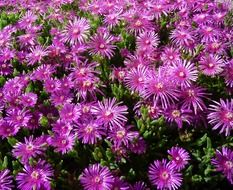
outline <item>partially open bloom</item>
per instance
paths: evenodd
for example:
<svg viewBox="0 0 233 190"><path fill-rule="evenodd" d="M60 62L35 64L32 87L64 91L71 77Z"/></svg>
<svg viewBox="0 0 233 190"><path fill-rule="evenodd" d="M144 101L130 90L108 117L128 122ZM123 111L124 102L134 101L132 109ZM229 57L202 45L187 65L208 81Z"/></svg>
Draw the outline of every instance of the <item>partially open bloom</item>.
<svg viewBox="0 0 233 190"><path fill-rule="evenodd" d="M43 160L39 160L37 164L34 166L33 166L26 164L24 167L23 172L18 173L17 177L16 175L16 180L18 185L18 189L22 190L37 189L51 190L51 184L50 186L51 179L53 176L53 171L50 165L44 161Z"/></svg>
<svg viewBox="0 0 233 190"><path fill-rule="evenodd" d="M168 149L168 154L170 155L172 160L171 161L173 165L174 163L175 169L177 169L179 171L183 169L188 163L188 162L190 159L190 157L187 151L184 149L180 147L172 147L169 151Z"/></svg>
<svg viewBox="0 0 233 190"><path fill-rule="evenodd" d="M13 183L12 185L13 181L13 177L10 175L8 174L10 174L10 170L6 169L4 171L3 169L0 173L0 189L3 190L9 190L13 189Z"/></svg>
<svg viewBox="0 0 233 190"><path fill-rule="evenodd" d="M80 116L81 115L80 110L80 109L79 105L76 105L67 103L67 105L66 103L60 111L60 115L61 119L62 120L66 122L73 122L77 121L77 120Z"/></svg>
<svg viewBox="0 0 233 190"><path fill-rule="evenodd" d="M106 167L99 164L93 164L95 165L90 165L89 167L85 169L81 175L80 180L84 188L84 190L111 190L113 185L114 179L109 169Z"/></svg>
<svg viewBox="0 0 233 190"><path fill-rule="evenodd" d="M132 186L131 186L130 190L148 190L147 186L144 182L140 181L138 182L137 182Z"/></svg>
<svg viewBox="0 0 233 190"><path fill-rule="evenodd" d="M214 101L215 105L210 105L210 109L209 107L210 112L207 117L209 121L210 124L213 125L213 129L216 130L216 129L220 129L220 133L225 133L226 136L230 135L231 132L233 128L233 99L224 101L225 100L220 99L220 102L218 102Z"/></svg>
<svg viewBox="0 0 233 190"><path fill-rule="evenodd" d="M169 162L165 159L164 159L161 161L157 160L152 163L149 168L149 178L152 184L157 187L157 189L161 190L165 189L172 190L178 189L181 185L182 184L182 180L181 173L177 172L175 169L174 165L170 162Z"/></svg>
<svg viewBox="0 0 233 190"><path fill-rule="evenodd" d="M216 154L215 158L213 158L211 162L215 166L216 170L222 172L224 176L228 179L231 184L233 184L233 151L230 149L226 147L222 147L222 149L220 150L216 150Z"/></svg>
<svg viewBox="0 0 233 190"><path fill-rule="evenodd" d="M103 102L98 102L98 105L92 107L91 112L96 116L98 121L99 121L105 125L110 126L114 126L116 125L121 127L123 124L123 123L127 121L127 118L124 116L128 113L127 111L127 107L125 106L120 106L121 102L117 103L115 98L111 99L104 99Z"/></svg>

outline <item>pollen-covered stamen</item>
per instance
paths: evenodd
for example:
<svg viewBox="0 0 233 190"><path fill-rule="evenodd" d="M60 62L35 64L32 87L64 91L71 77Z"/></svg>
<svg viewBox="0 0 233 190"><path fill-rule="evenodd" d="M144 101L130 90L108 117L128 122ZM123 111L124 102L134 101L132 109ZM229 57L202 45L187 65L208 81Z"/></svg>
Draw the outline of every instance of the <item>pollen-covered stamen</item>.
<svg viewBox="0 0 233 190"><path fill-rule="evenodd" d="M39 172L35 171L34 170L31 174L31 177L34 179L38 179L39 177Z"/></svg>
<svg viewBox="0 0 233 190"><path fill-rule="evenodd" d="M181 116L181 112L178 110L173 110L172 112L172 116L175 118L177 118Z"/></svg>

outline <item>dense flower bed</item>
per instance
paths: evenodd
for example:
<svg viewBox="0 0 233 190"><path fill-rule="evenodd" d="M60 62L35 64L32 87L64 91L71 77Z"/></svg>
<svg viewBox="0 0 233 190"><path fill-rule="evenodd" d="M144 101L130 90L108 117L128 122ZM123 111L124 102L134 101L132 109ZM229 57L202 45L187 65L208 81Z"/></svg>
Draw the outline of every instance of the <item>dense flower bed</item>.
<svg viewBox="0 0 233 190"><path fill-rule="evenodd" d="M233 53L233 2L229 0L0 0L0 164L0 190L18 189L23 190L48 190L52 189L63 190L114 190L193 189L232 189L233 181Z"/></svg>

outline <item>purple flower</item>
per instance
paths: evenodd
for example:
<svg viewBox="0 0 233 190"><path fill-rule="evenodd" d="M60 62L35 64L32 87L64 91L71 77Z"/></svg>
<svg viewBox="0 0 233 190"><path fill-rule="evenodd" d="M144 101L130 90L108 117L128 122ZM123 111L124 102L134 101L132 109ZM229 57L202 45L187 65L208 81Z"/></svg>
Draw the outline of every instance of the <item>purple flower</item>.
<svg viewBox="0 0 233 190"><path fill-rule="evenodd" d="M21 97L21 102L23 106L28 107L32 107L36 104L37 100L37 95L31 92L30 92L23 94Z"/></svg>
<svg viewBox="0 0 233 190"><path fill-rule="evenodd" d="M28 64L29 65L33 65L37 63L41 63L42 59L46 56L48 55L48 51L41 46L39 45L35 47L31 47L30 49L31 53L27 54L27 59L26 57Z"/></svg>
<svg viewBox="0 0 233 190"><path fill-rule="evenodd" d="M185 48L191 49L193 48L195 43L195 39L193 35L193 32L187 29L181 28L177 28L173 30L171 34L171 38L172 42L180 48L184 47Z"/></svg>
<svg viewBox="0 0 233 190"><path fill-rule="evenodd" d="M108 134L108 139L113 142L115 146L119 146L123 145L127 147L129 147L129 144L131 144L133 140L138 138L139 134L139 133L135 131L131 131L132 126L116 126L112 128Z"/></svg>
<svg viewBox="0 0 233 190"><path fill-rule="evenodd" d="M141 33L137 38L136 44L139 51L141 50L142 51L152 52L152 50L158 46L159 41L158 36L155 32L151 31L148 31Z"/></svg>
<svg viewBox="0 0 233 190"><path fill-rule="evenodd" d="M181 186L182 182L182 178L181 173L177 172L175 169L174 165L170 162L169 162L165 159L164 159L161 161L157 160L152 163L149 168L149 178L152 184L157 187L157 189L161 190L164 189L174 190L179 188Z"/></svg>
<svg viewBox="0 0 233 190"><path fill-rule="evenodd" d="M77 121L77 120L80 116L81 115L80 111L80 107L79 105L69 104L65 104L62 109L61 108L59 115L60 113L61 120L65 121L66 122L73 122Z"/></svg>
<svg viewBox="0 0 233 190"><path fill-rule="evenodd" d="M134 140L128 145L130 145L129 147L130 151L131 151L136 154L144 154L146 151L147 146L145 140L141 137L137 137L139 138L134 138Z"/></svg>
<svg viewBox="0 0 233 190"><path fill-rule="evenodd" d="M114 54L114 50L116 47L116 46L112 44L114 40L113 36L109 34L106 32L102 33L99 33L95 35L91 38L91 40L89 44L90 51L88 52L92 55L98 55L103 57L107 57L109 60Z"/></svg>
<svg viewBox="0 0 233 190"><path fill-rule="evenodd" d="M28 111L22 110L18 108L14 108L16 109L8 110L7 114L9 115L6 118L6 119L8 122L16 127L27 126L27 122L28 124L30 117L31 119L31 116Z"/></svg>
<svg viewBox="0 0 233 190"><path fill-rule="evenodd" d="M161 55L161 59L165 65L171 65L176 64L179 60L180 62L180 58L181 56L178 49L176 49L173 47L165 47Z"/></svg>
<svg viewBox="0 0 233 190"><path fill-rule="evenodd" d="M199 66L201 70L205 75L210 76L214 76L221 73L223 70L224 65L224 61L217 55L210 54L206 56L202 56L200 59Z"/></svg>
<svg viewBox="0 0 233 190"><path fill-rule="evenodd" d="M224 76L226 85L232 88L233 86L233 59L227 63L225 69L224 67L224 71L223 76Z"/></svg>
<svg viewBox="0 0 233 190"><path fill-rule="evenodd" d="M147 186L144 182L140 181L138 182L137 182L132 186L131 186L130 190L149 190L149 188L147 188Z"/></svg>
<svg viewBox="0 0 233 190"><path fill-rule="evenodd" d="M117 126L121 127L123 124L123 123L127 121L127 118L124 116L128 113L127 110L127 106L120 106L121 102L117 103L115 98L111 99L104 99L103 102L98 102L98 105L91 108L91 112L96 116L98 121L103 124L109 126Z"/></svg>
<svg viewBox="0 0 233 190"><path fill-rule="evenodd" d="M171 67L173 77L172 77L175 82L176 83L182 87L186 87L191 85L191 82L195 82L197 80L198 76L198 72L195 66L195 65L190 62L186 61L180 61Z"/></svg>
<svg viewBox="0 0 233 190"><path fill-rule="evenodd" d="M77 124L78 128L77 129L77 133L78 139L82 140L82 143L87 144L95 144L97 141L102 139L103 135L105 135L105 128L97 121L90 120L92 121L87 120L89 121L78 123Z"/></svg>
<svg viewBox="0 0 233 190"><path fill-rule="evenodd" d="M170 155L172 160L171 159L171 163L176 167L174 168L178 170L178 171L182 170L188 163L188 162L190 159L189 153L184 149L180 147L172 147L171 149L167 151L169 155Z"/></svg>
<svg viewBox="0 0 233 190"><path fill-rule="evenodd" d="M114 181L112 185L112 189L115 190L130 190L130 188L128 184L118 177L116 177L115 176Z"/></svg>
<svg viewBox="0 0 233 190"><path fill-rule="evenodd" d="M15 157L21 159L22 163L27 163L31 157L36 157L37 155L41 155L46 148L45 146L46 144L46 140L44 136L41 136L35 139L33 139L33 136L31 136L27 139L25 136L24 140L25 142L23 143L19 142L14 145L12 152Z"/></svg>
<svg viewBox="0 0 233 190"><path fill-rule="evenodd" d="M53 171L50 165L45 162L46 161L39 160L36 166L31 166L27 164L24 167L23 172L18 173L17 177L16 175L16 179L18 186L18 187L20 190L39 189L50 190L51 188L51 184L50 186L51 179L53 176Z"/></svg>
<svg viewBox="0 0 233 190"><path fill-rule="evenodd" d="M75 142L75 140L76 136L71 132L67 134L66 133L64 134L60 133L56 133L52 136L47 139L48 144L54 147L56 152L62 152L60 153L64 154L72 150L74 146Z"/></svg>
<svg viewBox="0 0 233 190"><path fill-rule="evenodd" d="M211 160L211 163L215 166L216 170L222 172L227 179L228 179L231 184L233 184L233 151L230 149L226 147L222 147L222 150L216 150L216 157Z"/></svg>
<svg viewBox="0 0 233 190"><path fill-rule="evenodd" d="M124 81L126 85L126 86L130 88L130 90L134 91L139 92L144 89L144 87L147 75L148 75L148 68L145 66L138 66L138 67L130 69L126 74L125 79L124 77Z"/></svg>
<svg viewBox="0 0 233 190"><path fill-rule="evenodd" d="M178 126L180 128L182 128L183 124L183 122L188 122L186 123L190 124L190 115L188 115L192 113L192 111L191 110L179 108L178 107L177 105L172 105L166 109L164 115L166 120L171 123L175 122Z"/></svg>
<svg viewBox="0 0 233 190"><path fill-rule="evenodd" d="M70 20L66 27L64 31L63 32L63 41L65 42L69 42L72 46L72 44L76 44L77 42L81 44L82 43L88 38L90 26L88 22L85 18L78 18L76 17L73 22L71 21Z"/></svg>
<svg viewBox="0 0 233 190"><path fill-rule="evenodd" d="M0 135L2 138L6 138L10 136L13 136L17 134L19 130L19 127L17 127L14 125L6 121L7 120L0 119Z"/></svg>
<svg viewBox="0 0 233 190"><path fill-rule="evenodd" d="M206 93L204 88L197 86L192 86L182 89L181 94L181 99L182 107L185 109L193 110L195 114L197 114L199 110L203 111L207 108L203 100L203 99L207 99L207 95L209 95L210 94Z"/></svg>
<svg viewBox="0 0 233 190"><path fill-rule="evenodd" d="M13 183L12 185L13 181L13 178L10 174L9 176L10 170L6 169L1 171L0 172L0 189L3 190L9 190L13 189Z"/></svg>
<svg viewBox="0 0 233 190"><path fill-rule="evenodd" d="M35 22L37 20L37 16L31 11L27 11L25 15L20 19L18 23L20 28L23 29L25 29L31 27L34 21Z"/></svg>
<svg viewBox="0 0 233 190"><path fill-rule="evenodd" d="M213 129L216 130L216 129L220 129L220 133L225 133L226 136L230 135L230 133L233 128L233 99L224 101L225 100L220 99L220 102L218 102L214 101L215 105L210 105L210 109L209 107L210 112L207 117L209 121L210 124L213 125Z"/></svg>
<svg viewBox="0 0 233 190"><path fill-rule="evenodd" d="M99 164L93 164L95 165L91 165L83 171L82 175L81 173L80 181L84 188L84 190L111 190L114 182L114 178L108 168Z"/></svg>

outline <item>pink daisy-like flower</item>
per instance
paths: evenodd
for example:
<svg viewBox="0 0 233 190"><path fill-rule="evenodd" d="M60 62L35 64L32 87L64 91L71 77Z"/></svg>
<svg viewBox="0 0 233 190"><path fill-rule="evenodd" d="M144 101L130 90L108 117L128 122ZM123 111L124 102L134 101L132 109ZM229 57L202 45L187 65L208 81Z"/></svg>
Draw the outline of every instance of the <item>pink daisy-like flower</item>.
<svg viewBox="0 0 233 190"><path fill-rule="evenodd" d="M112 189L115 190L130 190L130 188L128 184L124 181L118 177L114 177L114 181L112 185Z"/></svg>
<svg viewBox="0 0 233 190"><path fill-rule="evenodd" d="M115 125L120 127L124 124L123 123L127 121L127 119L125 115L128 113L127 110L127 106L120 106L121 102L117 103L115 98L111 99L104 99L103 102L98 102L98 105L91 108L91 112L94 114L99 122L102 123L106 126L115 126Z"/></svg>
<svg viewBox="0 0 233 190"><path fill-rule="evenodd" d="M186 123L190 124L190 115L188 115L192 113L192 111L191 110L179 108L178 107L177 105L172 105L166 109L164 115L166 120L170 123L176 122L175 123L179 126L177 127L182 128L183 124L183 122L188 122Z"/></svg>
<svg viewBox="0 0 233 190"><path fill-rule="evenodd" d="M53 147L54 147L56 152L62 152L60 153L64 154L68 152L73 149L74 143L75 145L75 140L76 136L71 132L70 133L66 134L68 133L63 134L59 133L56 133L52 136L47 139L48 144Z"/></svg>
<svg viewBox="0 0 233 190"><path fill-rule="evenodd" d="M161 103L163 108L169 107L168 106L169 104L175 100L178 100L178 94L176 88L174 84L171 80L172 80L166 71L160 68L159 69L157 72L153 71L152 70L149 76L145 83L145 87L143 91L141 92L140 92L144 98L148 99L148 98L152 97L155 102L159 102Z"/></svg>
<svg viewBox="0 0 233 190"><path fill-rule="evenodd" d="M182 87L189 87L191 84L191 82L195 82L197 80L198 76L198 72L194 64L190 62L186 61L179 61L179 62L172 66L171 71L172 69L172 77L176 84L177 84Z"/></svg>
<svg viewBox="0 0 233 190"><path fill-rule="evenodd" d="M224 176L228 179L231 184L233 184L233 151L230 149L226 147L222 147L221 152L220 150L216 150L216 156L211 161L211 163L215 166L216 170L222 172Z"/></svg>
<svg viewBox="0 0 233 190"><path fill-rule="evenodd" d="M223 76L224 76L226 85L230 87L233 87L233 59L227 63L225 69L224 67L224 71Z"/></svg>
<svg viewBox="0 0 233 190"><path fill-rule="evenodd" d="M6 121L7 120L0 119L0 136L3 138L1 139L6 138L10 136L13 136L17 134L19 130L19 127L17 127L14 125Z"/></svg>
<svg viewBox="0 0 233 190"><path fill-rule="evenodd" d="M51 190L51 185L50 183L52 179L53 175L53 171L50 165L51 164L49 164L42 160L39 160L37 164L35 166L31 166L27 164L24 167L23 172L19 172L17 176L16 175L16 180L18 185L18 189L23 190L36 189L40 190L39 189Z"/></svg>
<svg viewBox="0 0 233 190"><path fill-rule="evenodd" d="M96 34L92 37L90 43L89 41L89 46L90 50L89 51L91 55L97 55L109 58L113 57L114 53L114 49L117 47L113 44L114 39L113 36L105 32L103 33L98 33Z"/></svg>
<svg viewBox="0 0 233 190"><path fill-rule="evenodd" d="M31 47L30 49L31 53L27 54L27 58L26 58L29 65L34 65L36 63L40 63L43 59L44 57L48 55L48 51L41 46L39 45L35 47Z"/></svg>
<svg viewBox="0 0 233 190"><path fill-rule="evenodd" d="M80 110L80 106L78 105L70 104L68 103L67 105L66 103L60 111L60 115L61 119L62 120L66 122L73 122L77 121L77 120L80 116L81 115Z"/></svg>
<svg viewBox="0 0 233 190"><path fill-rule="evenodd" d="M65 42L69 42L72 46L72 44L76 44L77 42L81 44L85 42L85 41L88 37L90 28L90 26L88 22L85 18L78 18L76 17L73 22L71 21L70 20L66 27L64 31L63 32L63 39L61 39Z"/></svg>
<svg viewBox="0 0 233 190"><path fill-rule="evenodd" d="M81 173L80 181L84 188L84 190L112 190L112 186L114 182L114 178L108 168L99 164L93 164L95 165L91 165L83 171L82 175Z"/></svg>
<svg viewBox="0 0 233 190"><path fill-rule="evenodd" d="M77 123L77 133L78 139L82 140L82 143L87 144L95 144L97 141L102 139L102 138L105 134L106 133L104 128L103 127L99 122L91 120L92 121L81 122L83 123Z"/></svg>
<svg viewBox="0 0 233 190"><path fill-rule="evenodd" d="M138 66L138 67L130 69L126 74L124 81L126 85L129 89L133 91L140 92L144 87L145 82L148 74L148 67L144 66Z"/></svg>
<svg viewBox="0 0 233 190"><path fill-rule="evenodd" d="M13 188L13 178L10 174L9 176L10 172L10 170L6 169L1 171L0 172L0 189L3 190L12 190Z"/></svg>
<svg viewBox="0 0 233 190"><path fill-rule="evenodd" d="M36 104L37 100L37 95L31 92L27 92L29 93L26 93L21 96L21 101L22 105L26 106L27 107L32 107Z"/></svg>
<svg viewBox="0 0 233 190"><path fill-rule="evenodd" d="M46 139L42 136L35 139L33 139L33 136L31 136L27 139L25 136L24 140L25 142L23 143L19 142L14 145L13 150L13 154L16 158L20 158L22 162L23 163L27 163L31 157L35 157L38 155L42 154L45 149L46 149L45 144L46 146Z"/></svg>
<svg viewBox="0 0 233 190"><path fill-rule="evenodd" d="M31 11L27 11L25 15L20 19L18 23L20 28L25 29L31 27L33 23L37 20L37 16Z"/></svg>
<svg viewBox="0 0 233 190"><path fill-rule="evenodd" d="M111 28L112 28L120 23L121 18L122 10L118 10L118 11L113 12L109 14L105 15L104 20L103 20L105 25Z"/></svg>
<svg viewBox="0 0 233 190"><path fill-rule="evenodd" d="M113 141L114 146L119 146L123 145L127 147L129 147L129 144L132 143L133 140L138 138L139 134L137 131L131 131L132 126L127 126L123 127L115 126L116 127L112 128L108 134L107 140L108 138L112 143Z"/></svg>
<svg viewBox="0 0 233 190"><path fill-rule="evenodd" d="M7 116L6 119L8 122L16 127L26 126L28 122L31 117L31 116L28 111L23 110L16 108L14 109L12 109L7 112Z"/></svg>
<svg viewBox="0 0 233 190"><path fill-rule="evenodd" d="M143 51L147 51L151 52L151 50L152 50L158 46L159 41L158 36L155 32L151 31L145 31L147 32L140 33L138 37L137 36L136 45L138 49Z"/></svg>
<svg viewBox="0 0 233 190"><path fill-rule="evenodd" d="M223 60L217 55L210 54L206 56L202 56L200 59L199 63L199 67L204 74L208 76L214 76L221 73L223 70L224 65L225 65Z"/></svg>
<svg viewBox="0 0 233 190"><path fill-rule="evenodd" d="M192 86L182 89L181 94L181 99L182 107L186 109L190 109L193 110L196 115L198 112L198 110L203 111L207 108L203 100L203 99L207 99L207 97L208 93L206 93L204 88L197 86Z"/></svg>
<svg viewBox="0 0 233 190"><path fill-rule="evenodd" d="M224 133L225 131L225 136L228 136L232 130L233 128L233 99L224 101L225 100L220 99L220 102L218 102L214 101L215 105L210 105L210 109L209 107L210 112L207 117L209 121L210 124L213 125L213 129L216 130L216 129L220 129L220 133Z"/></svg>
<svg viewBox="0 0 233 190"><path fill-rule="evenodd" d="M173 47L165 47L161 55L161 59L165 65L171 65L175 64L180 61L181 57L181 56L178 49L176 49Z"/></svg>
<svg viewBox="0 0 233 190"><path fill-rule="evenodd" d="M177 28L172 31L171 35L170 39L171 37L172 42L180 48L184 47L185 48L191 49L193 48L195 43L195 39L191 31L185 29Z"/></svg>
<svg viewBox="0 0 233 190"><path fill-rule="evenodd" d="M176 170L177 169L179 171L183 169L188 163L188 162L190 159L189 153L184 149L180 147L172 147L171 149L167 151L169 155L170 155L172 160L171 161L172 164L174 164Z"/></svg>
<svg viewBox="0 0 233 190"><path fill-rule="evenodd" d="M157 160L152 163L149 168L149 178L152 184L157 187L158 190L168 189L169 190L173 190L177 189L181 186L182 180L181 173L177 172L175 169L174 165L170 162L169 162L165 159L164 159L161 161Z"/></svg>

